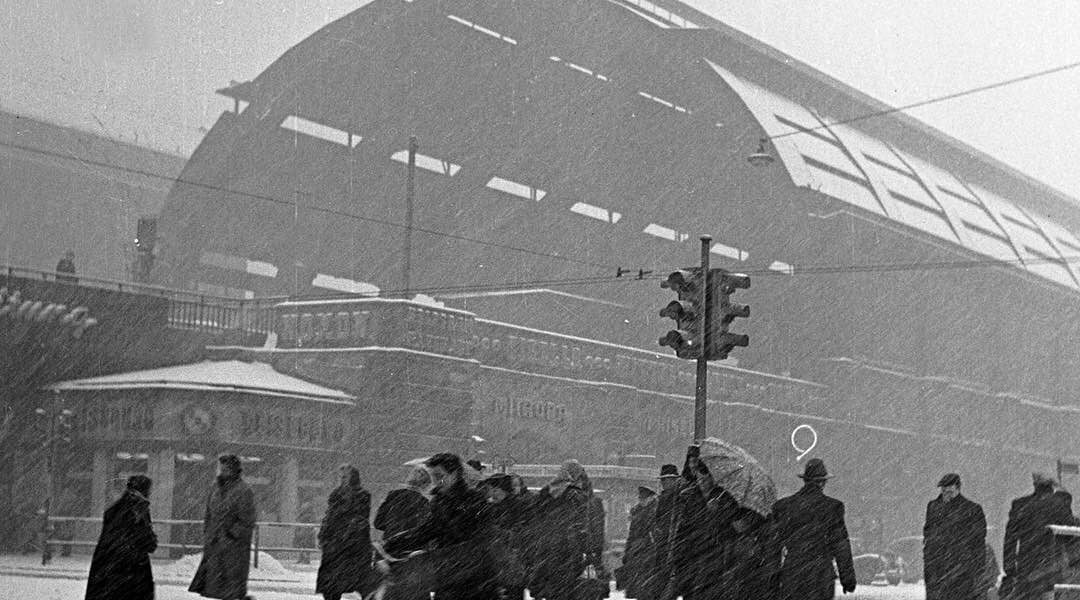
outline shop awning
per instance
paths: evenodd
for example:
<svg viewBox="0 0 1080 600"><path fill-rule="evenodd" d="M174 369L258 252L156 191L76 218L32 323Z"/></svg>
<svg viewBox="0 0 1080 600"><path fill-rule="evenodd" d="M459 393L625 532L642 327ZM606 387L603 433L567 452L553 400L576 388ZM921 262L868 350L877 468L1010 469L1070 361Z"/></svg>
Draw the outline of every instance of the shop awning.
<svg viewBox="0 0 1080 600"><path fill-rule="evenodd" d="M44 388L53 391L86 391L136 389L170 389L233 392L292 398L312 401L351 405L355 398L341 391L328 388L280 373L267 363L229 360L225 361L210 361L61 382Z"/></svg>

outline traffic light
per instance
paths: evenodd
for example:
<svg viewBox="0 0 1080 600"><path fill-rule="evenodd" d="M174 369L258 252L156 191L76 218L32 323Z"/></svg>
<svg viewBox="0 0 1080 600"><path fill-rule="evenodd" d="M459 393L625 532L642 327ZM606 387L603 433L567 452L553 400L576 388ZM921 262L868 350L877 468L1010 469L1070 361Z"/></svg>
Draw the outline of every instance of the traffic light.
<svg viewBox="0 0 1080 600"><path fill-rule="evenodd" d="M702 335L704 331L706 305L702 301L702 290L705 285L704 272L701 268L689 268L673 272L660 283L661 288L674 290L677 294L679 300L673 300L659 312L660 316L675 320L677 326L659 339L659 345L672 347L679 358L695 359L700 357L703 344Z"/></svg>
<svg viewBox="0 0 1080 600"><path fill-rule="evenodd" d="M723 269L711 269L710 274L710 288L709 301L711 322L706 357L710 360L726 359L733 347L745 347L749 345L749 337L745 334L729 333L729 327L732 321L738 317L746 318L750 316L750 306L731 302L730 296L738 289L749 289L751 281L748 275L728 272Z"/></svg>

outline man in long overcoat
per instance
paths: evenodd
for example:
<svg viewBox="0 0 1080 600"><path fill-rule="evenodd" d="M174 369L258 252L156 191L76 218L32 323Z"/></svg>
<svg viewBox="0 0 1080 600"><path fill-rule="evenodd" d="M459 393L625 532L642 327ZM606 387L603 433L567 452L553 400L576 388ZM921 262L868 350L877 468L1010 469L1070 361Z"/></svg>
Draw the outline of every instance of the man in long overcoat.
<svg viewBox="0 0 1080 600"><path fill-rule="evenodd" d="M844 593L855 592L856 582L850 543L844 519L844 503L824 495L824 487L830 477L823 461L818 458L808 460L803 475L804 485L798 492L776 502L773 508L777 540L772 560L780 563L779 582L781 598L785 600L826 600L834 598L836 574L833 565L835 561Z"/></svg>
<svg viewBox="0 0 1080 600"><path fill-rule="evenodd" d="M361 485L358 470L351 465L343 465L339 468L340 484L329 496L327 509L319 530L318 539L323 554L317 576L316 593L322 594L326 600L339 600L342 594L355 591L361 591L370 580L372 552L369 523L371 496Z"/></svg>
<svg viewBox="0 0 1080 600"><path fill-rule="evenodd" d="M639 502L630 509L629 529L621 572L624 580L627 597L643 600L652 600L652 591L649 586L653 569L654 553L653 531L656 512L656 492L649 488L642 486L637 489Z"/></svg>
<svg viewBox="0 0 1080 600"><path fill-rule="evenodd" d="M256 511L253 492L241 478L241 463L236 455L227 454L218 457L216 483L208 498L204 521L204 546L202 559L191 584L188 589L205 597L227 600L238 600L246 596L249 571L250 549L256 518Z"/></svg>
<svg viewBox="0 0 1080 600"><path fill-rule="evenodd" d="M656 501L656 508L653 535L655 546L654 563L651 575L650 587L653 597L661 598L670 579L670 570L669 559L671 544L674 509L676 504L678 494L681 489L678 467L673 464L663 464L660 470L659 478L661 489Z"/></svg>
<svg viewBox="0 0 1080 600"><path fill-rule="evenodd" d="M149 510L150 479L142 474L129 477L124 494L105 511L101 534L93 554L86 591L86 600L154 600L154 586L149 555L157 549L157 538L152 528Z"/></svg>
<svg viewBox="0 0 1080 600"><path fill-rule="evenodd" d="M589 496L586 490L580 487L580 479L575 479L564 464L554 479L538 493L534 506L532 530L537 539L532 546L533 557L530 561L533 572L530 577L529 588L531 597L551 600L572 600L575 596L577 580L585 568L584 556L588 547L587 516Z"/></svg>
<svg viewBox="0 0 1080 600"><path fill-rule="evenodd" d="M1037 473L1033 475L1034 494L1013 500L1006 528L1003 561L1006 578L1003 582L1004 593L1010 593L1009 600L1036 600L1045 592L1050 591L1061 567L1052 535L1047 529L1048 525L1074 525L1076 521L1071 509L1071 496L1054 492L1055 481L1048 476Z"/></svg>
<svg viewBox="0 0 1080 600"><path fill-rule="evenodd" d="M431 457L425 463L431 474L435 487L430 506L430 514L418 527L386 540L385 547L387 552L397 555L404 551L428 549L429 572L433 577L436 599L457 600L488 600L495 594L496 574L489 547L491 531L490 525L486 520L486 498L484 493L466 484L462 460L456 454L442 453Z"/></svg>
<svg viewBox="0 0 1080 600"><path fill-rule="evenodd" d="M961 494L961 482L959 474L949 473L942 477L938 483L941 492L939 496L928 503L924 528L924 576L927 600L983 600L986 589L981 589L984 581L986 522L984 513L981 507Z"/></svg>

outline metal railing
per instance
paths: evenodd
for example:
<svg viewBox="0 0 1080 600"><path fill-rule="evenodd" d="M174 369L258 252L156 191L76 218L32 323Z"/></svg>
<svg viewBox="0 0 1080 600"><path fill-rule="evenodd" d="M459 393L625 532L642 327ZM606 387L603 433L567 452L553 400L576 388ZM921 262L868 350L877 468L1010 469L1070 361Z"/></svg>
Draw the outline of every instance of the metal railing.
<svg viewBox="0 0 1080 600"><path fill-rule="evenodd" d="M252 565L257 569L259 565L259 552L288 552L302 555L321 552L316 541L320 523L309 523L260 521L255 523L251 547ZM64 547L83 547L92 548L96 546L102 520L96 517L50 516L48 519L50 536L44 542L47 548ZM163 526L170 528L168 539L179 538L179 542L172 541L158 544L158 549L177 549L186 555L190 551L199 551L203 548L202 533L203 520L167 519L160 519L153 522L156 530ZM93 531L92 539L85 536L81 538L72 531L69 536L66 531L58 535L60 528L56 525L62 523L81 523L91 525L84 531ZM295 541L301 531L311 534L311 546L300 546ZM295 540L290 546L278 542L284 539ZM268 535L264 529L272 530L273 535ZM178 530L177 526L190 528ZM280 530L286 530L288 534L283 534ZM193 537L192 530L197 533Z"/></svg>
<svg viewBox="0 0 1080 600"><path fill-rule="evenodd" d="M155 285L61 273L10 265L0 265L0 275L10 278L20 278L48 283L162 298L168 301L168 325L173 328L213 332L226 332L235 331L260 334L272 334L274 325L274 306L287 298L273 297L250 299L239 299L174 289Z"/></svg>

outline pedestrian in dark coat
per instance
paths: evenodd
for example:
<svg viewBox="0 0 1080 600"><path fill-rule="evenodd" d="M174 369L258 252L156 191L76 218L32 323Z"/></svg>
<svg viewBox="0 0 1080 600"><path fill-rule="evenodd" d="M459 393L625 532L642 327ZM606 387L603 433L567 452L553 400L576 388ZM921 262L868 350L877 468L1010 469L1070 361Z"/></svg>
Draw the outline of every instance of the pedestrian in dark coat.
<svg viewBox="0 0 1080 600"><path fill-rule="evenodd" d="M698 486L695 477L695 482L684 486L677 498L675 510L670 555L670 571L672 575L669 594L674 591L674 596L681 596L686 600L696 600L709 597L701 592L702 583L716 573L709 567L719 567L722 558L721 548L708 525L706 510L707 497Z"/></svg>
<svg viewBox="0 0 1080 600"><path fill-rule="evenodd" d="M491 534L490 525L485 520L487 503L483 492L468 486L464 478L464 468L460 457L447 453L434 455L425 462L436 487L430 504L430 515L417 527L386 540L386 550L392 554L427 549L427 568L433 579L433 587L437 600L488 600L495 595L495 570L489 547Z"/></svg>
<svg viewBox="0 0 1080 600"><path fill-rule="evenodd" d="M1011 600L1036 600L1044 593L1051 590L1061 568L1053 536L1047 528L1048 525L1072 525L1076 522L1069 502L1070 496L1054 492L1055 481L1048 476L1037 473L1033 475L1034 493L1030 496L1019 498L1013 502L1006 528L1003 560L1006 577L1002 584L1002 596L1008 593Z"/></svg>
<svg viewBox="0 0 1080 600"><path fill-rule="evenodd" d="M829 476L822 459L814 458L809 460L801 476L805 484L798 492L776 502L773 509L776 537L775 554L769 560L779 562L779 591L783 600L826 600L834 598L836 574L833 566L834 560L844 593L855 592L856 582L850 543L844 519L844 503L825 495L823 491Z"/></svg>
<svg viewBox="0 0 1080 600"><path fill-rule="evenodd" d="M655 524L657 499L655 491L642 485L638 490L638 503L630 509L630 522L620 579L624 582L625 596L639 600L653 600L653 591L650 587L651 575L653 571L655 545L653 539Z"/></svg>
<svg viewBox="0 0 1080 600"><path fill-rule="evenodd" d="M986 522L985 516L981 507L961 494L961 482L959 474L951 473L942 477L938 484L941 489L941 494L927 505L924 529L924 577L927 600L983 600L986 589L981 586L984 582Z"/></svg>
<svg viewBox="0 0 1080 600"><path fill-rule="evenodd" d="M587 524L588 496L587 491L578 487L564 465L551 483L539 491L533 515L535 520L533 531L536 536L535 553L532 560L533 572L530 578L529 590L533 598L551 600L573 600L578 578L585 569L584 555L588 545Z"/></svg>
<svg viewBox="0 0 1080 600"><path fill-rule="evenodd" d="M656 503L653 537L655 545L653 570L650 575L651 579L651 592L653 597L661 598L670 579L670 543L673 533L673 516L678 494L681 489L680 483L681 479L676 464L666 464L661 466L659 478L661 491L657 498Z"/></svg>
<svg viewBox="0 0 1080 600"><path fill-rule="evenodd" d="M253 492L241 477L242 470L239 458L235 455L223 455L218 458L216 483L208 498L205 515L203 532L204 542L203 556L189 589L205 597L227 600L235 600L245 598L249 572L251 543L256 517L256 511Z"/></svg>
<svg viewBox="0 0 1080 600"><path fill-rule="evenodd" d="M506 474L496 474L486 478L481 487L488 496L488 521L492 524L491 550L498 574L497 578L500 595L508 599L522 600L527 584L527 574L523 558L525 517L521 497L514 494L511 475Z"/></svg>
<svg viewBox="0 0 1080 600"><path fill-rule="evenodd" d="M416 467L409 475L405 483L407 487L391 491L384 500L378 509L374 521L374 527L382 532L383 540L388 539L418 526L429 516L429 501L424 492L431 486L430 476L424 467Z"/></svg>
<svg viewBox="0 0 1080 600"><path fill-rule="evenodd" d="M322 594L326 600L339 600L342 594L355 591L362 591L371 580L372 554L369 523L371 498L370 493L362 488L358 470L351 465L342 465L339 469L341 484L329 495L327 508L318 535L318 541L323 554L317 575L316 592Z"/></svg>
<svg viewBox="0 0 1080 600"><path fill-rule="evenodd" d="M705 559L697 555L698 550L714 550L705 548L704 531L701 526L704 521L705 500L696 483L700 452L700 446L692 445L688 447L680 479L676 480L674 499L668 541L668 548L664 570L668 577L661 594L661 600L673 600L680 595L686 600L694 600L694 588L697 581L698 563Z"/></svg>
<svg viewBox="0 0 1080 600"><path fill-rule="evenodd" d="M124 494L105 511L101 533L92 557L86 591L86 600L152 600L154 596L154 584L149 556L157 549L157 539L152 527L149 509L151 479L142 475L129 476Z"/></svg>
<svg viewBox="0 0 1080 600"><path fill-rule="evenodd" d="M61 281L71 283L78 283L78 278L74 276L76 272L76 268L74 263L75 253L69 249L58 263L55 270L57 274L56 281Z"/></svg>

